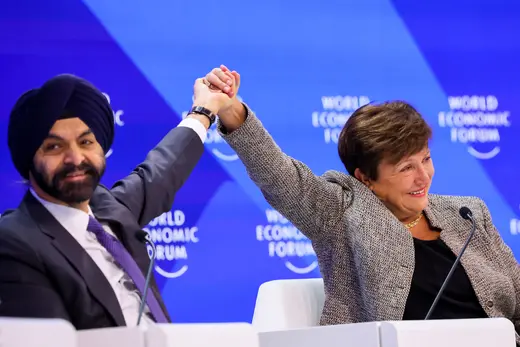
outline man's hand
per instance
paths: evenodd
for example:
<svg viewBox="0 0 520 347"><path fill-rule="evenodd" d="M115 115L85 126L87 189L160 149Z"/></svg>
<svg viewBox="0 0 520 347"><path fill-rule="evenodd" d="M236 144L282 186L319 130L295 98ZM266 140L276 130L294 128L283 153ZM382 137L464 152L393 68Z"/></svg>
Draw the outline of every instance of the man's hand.
<svg viewBox="0 0 520 347"><path fill-rule="evenodd" d="M211 72L206 75L205 79L210 85L209 90L214 93L219 93L227 96L229 101L224 103L220 108L218 112L219 119L228 132L232 132L242 125L246 117L246 112L245 108L237 98L238 90L240 86L240 75L235 71L231 71L225 66L221 64L220 68L214 68Z"/></svg>
<svg viewBox="0 0 520 347"><path fill-rule="evenodd" d="M222 109L228 108L232 102L232 99L229 92L234 89L235 80L233 75L230 72L226 81L227 85L222 88L226 90L226 93L214 87L204 78L200 78L195 81L194 87L194 101L192 106L200 106L210 110L215 115L219 114ZM197 119L208 129L210 125L209 119L206 116L198 114L191 114L187 117Z"/></svg>

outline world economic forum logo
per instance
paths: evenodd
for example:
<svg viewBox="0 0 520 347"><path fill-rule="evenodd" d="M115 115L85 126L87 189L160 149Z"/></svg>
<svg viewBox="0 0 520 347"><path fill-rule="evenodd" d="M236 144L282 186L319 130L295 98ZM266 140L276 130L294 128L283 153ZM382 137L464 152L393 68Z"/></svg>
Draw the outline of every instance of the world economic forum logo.
<svg viewBox="0 0 520 347"><path fill-rule="evenodd" d="M113 107L114 123L116 126L123 127L125 124L122 118L123 114L124 116L124 111L119 109L120 110L115 110ZM113 153L113 149L112 148L106 153L105 157L107 158L110 157ZM109 104L111 104L111 100L110 96L106 93L102 93L106 98L108 100Z"/></svg>
<svg viewBox="0 0 520 347"><path fill-rule="evenodd" d="M269 257L276 257L282 259L287 269L296 274L307 274L318 268L318 264L315 252L310 241L284 217L280 213L273 209L268 209L265 211L268 224L257 225L255 232L257 241L261 242L266 244Z"/></svg>
<svg viewBox="0 0 520 347"><path fill-rule="evenodd" d="M520 220L514 218L510 220L510 231L512 235L519 235L520 233Z"/></svg>
<svg viewBox="0 0 520 347"><path fill-rule="evenodd" d="M156 250L155 267L155 271L160 275L167 278L176 278L181 276L188 271L188 250L190 246L199 242L198 233L198 227L188 225L184 211L179 210L173 210L165 213L151 221L144 230L149 234L151 240L155 245ZM153 254L152 246L148 245L148 253L151 258Z"/></svg>
<svg viewBox="0 0 520 347"><path fill-rule="evenodd" d="M321 105L320 109L314 110L311 115L311 123L313 128L323 131L323 140L325 144L337 144L341 132L343 127L354 111L370 102L369 96L358 95L337 95L335 96L321 96Z"/></svg>
<svg viewBox="0 0 520 347"><path fill-rule="evenodd" d="M238 156L226 143L219 133L217 129L216 124L213 124L209 130L208 128L207 136L205 144L218 159L225 161L233 161L238 160Z"/></svg>
<svg viewBox="0 0 520 347"><path fill-rule="evenodd" d="M497 156L500 152L500 141L501 129L511 126L510 111L499 109L499 103L497 97L493 95L482 96L476 95L471 96L466 95L462 96L448 96L448 102L450 109L448 112L442 111L438 113L438 123L440 127L446 127L450 129L450 138L452 142L464 143L468 145L468 151L470 155L482 160L491 159Z"/></svg>
<svg viewBox="0 0 520 347"><path fill-rule="evenodd" d="M510 219L510 233L513 235L520 235L520 219L515 218L511 218L513 219ZM520 210L520 205L519 208Z"/></svg>
<svg viewBox="0 0 520 347"><path fill-rule="evenodd" d="M221 136L218 131L215 123L208 129L207 136L205 141L205 145L210 149L214 156L221 160L230 162L238 160L238 156L225 141ZM188 111L183 111L182 115L183 120L188 115ZM237 99L241 102L244 100L237 94ZM191 98L194 100L194 97Z"/></svg>

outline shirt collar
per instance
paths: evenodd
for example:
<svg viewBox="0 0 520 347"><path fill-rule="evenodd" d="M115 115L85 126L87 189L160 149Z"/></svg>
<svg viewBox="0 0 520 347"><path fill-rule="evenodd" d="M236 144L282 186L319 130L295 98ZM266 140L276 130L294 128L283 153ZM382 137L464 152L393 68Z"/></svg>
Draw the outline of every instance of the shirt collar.
<svg viewBox="0 0 520 347"><path fill-rule="evenodd" d="M73 234L79 232L83 232L87 230L89 219L89 215L94 216L89 205L89 210L88 214L83 211L69 206L61 205L47 201L38 196L34 190L30 188L31 193L51 214L66 230Z"/></svg>

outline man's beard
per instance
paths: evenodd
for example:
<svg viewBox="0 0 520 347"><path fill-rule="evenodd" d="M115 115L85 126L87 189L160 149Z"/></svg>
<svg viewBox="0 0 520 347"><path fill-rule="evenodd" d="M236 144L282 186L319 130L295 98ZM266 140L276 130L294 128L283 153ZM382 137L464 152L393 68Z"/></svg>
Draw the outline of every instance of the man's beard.
<svg viewBox="0 0 520 347"><path fill-rule="evenodd" d="M69 164L62 167L52 178L45 174L37 170L34 166L31 170L32 175L39 188L49 195L60 201L70 205L78 204L86 201L90 199L99 183L105 169L105 164L99 171L93 166L85 162L77 166ZM65 180L68 174L75 172L82 172L85 176L84 180L68 182Z"/></svg>

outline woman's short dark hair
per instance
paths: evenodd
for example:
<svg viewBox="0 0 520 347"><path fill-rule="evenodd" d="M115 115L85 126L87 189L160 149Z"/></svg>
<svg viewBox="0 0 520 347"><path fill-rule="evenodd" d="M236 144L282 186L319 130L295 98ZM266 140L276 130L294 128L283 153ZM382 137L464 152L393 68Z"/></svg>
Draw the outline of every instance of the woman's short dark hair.
<svg viewBox="0 0 520 347"><path fill-rule="evenodd" d="M369 104L361 107L352 114L341 131L338 142L338 150L340 158L350 175L354 175L354 171L359 168L361 172L373 180L378 180L378 167L382 160L395 164L404 158L417 153L426 147L432 135L432 131L430 127L416 109L408 103L401 101L391 101L378 104Z"/></svg>

